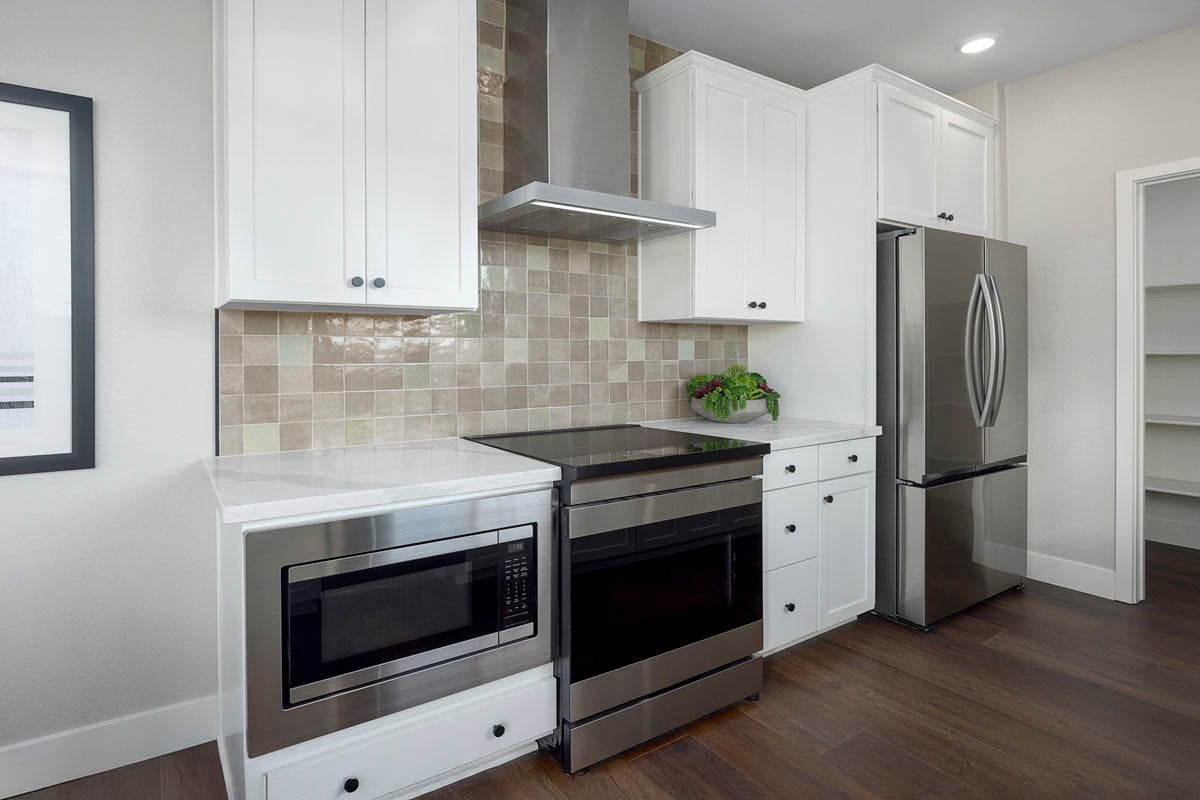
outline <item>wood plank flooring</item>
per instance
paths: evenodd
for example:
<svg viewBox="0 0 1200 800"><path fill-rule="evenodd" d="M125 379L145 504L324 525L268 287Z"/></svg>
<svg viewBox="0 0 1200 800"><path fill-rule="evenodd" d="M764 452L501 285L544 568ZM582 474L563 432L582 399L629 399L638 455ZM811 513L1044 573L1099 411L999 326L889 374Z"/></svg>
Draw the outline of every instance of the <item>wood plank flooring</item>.
<svg viewBox="0 0 1200 800"><path fill-rule="evenodd" d="M1147 548L1147 602L1130 607L1032 581L1024 594L1007 593L940 624L930 635L869 617L766 660L766 685L759 702L741 704L573 777L564 775L546 754L533 754L427 795L430 800L699 800L722 798L1200 798L1200 552L1150 544ZM224 797L214 746L208 745L146 762L24 796L26 800L216 800Z"/></svg>

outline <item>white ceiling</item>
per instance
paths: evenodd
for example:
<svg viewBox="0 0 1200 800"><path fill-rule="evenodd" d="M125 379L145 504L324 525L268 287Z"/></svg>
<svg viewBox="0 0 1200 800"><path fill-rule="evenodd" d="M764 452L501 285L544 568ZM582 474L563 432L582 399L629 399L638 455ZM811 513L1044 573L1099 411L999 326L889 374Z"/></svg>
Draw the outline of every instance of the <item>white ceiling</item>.
<svg viewBox="0 0 1200 800"><path fill-rule="evenodd" d="M630 26L634 33L683 50L694 49L806 89L870 63L879 63L950 94L995 80L1009 82L1166 32L1200 22L1200 0L630 0ZM978 32L996 34L999 43L989 51L971 56L959 54L954 47Z"/></svg>

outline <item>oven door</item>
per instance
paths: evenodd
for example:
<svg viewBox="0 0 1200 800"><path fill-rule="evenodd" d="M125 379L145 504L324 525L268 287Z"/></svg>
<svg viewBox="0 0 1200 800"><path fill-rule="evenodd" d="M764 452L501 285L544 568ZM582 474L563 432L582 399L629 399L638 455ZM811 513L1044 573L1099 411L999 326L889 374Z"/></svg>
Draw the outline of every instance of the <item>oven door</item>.
<svg viewBox="0 0 1200 800"><path fill-rule="evenodd" d="M762 551L761 480L748 480L568 509L565 514L564 569L562 639L569 681L565 718L572 723L741 660L762 649Z"/></svg>
<svg viewBox="0 0 1200 800"><path fill-rule="evenodd" d="M285 705L293 705L494 647L500 643L501 606L498 575L498 533L494 531L287 567L285 590Z"/></svg>

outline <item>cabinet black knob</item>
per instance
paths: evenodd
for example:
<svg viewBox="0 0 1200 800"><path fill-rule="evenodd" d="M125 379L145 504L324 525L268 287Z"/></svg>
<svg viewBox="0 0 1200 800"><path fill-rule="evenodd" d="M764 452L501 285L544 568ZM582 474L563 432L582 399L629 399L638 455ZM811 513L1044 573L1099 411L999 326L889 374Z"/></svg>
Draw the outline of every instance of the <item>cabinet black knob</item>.
<svg viewBox="0 0 1200 800"><path fill-rule="evenodd" d="M790 612L794 612L795 610L795 604L793 603L787 603L785 606L786 611Z"/></svg>
<svg viewBox="0 0 1200 800"><path fill-rule="evenodd" d="M350 279L350 285L356 288L364 286L364 279L360 276L355 276Z"/></svg>
<svg viewBox="0 0 1200 800"><path fill-rule="evenodd" d="M833 495L826 495L823 500L827 503L833 503L834 499Z"/></svg>
<svg viewBox="0 0 1200 800"><path fill-rule="evenodd" d="M949 214L945 217L947 221L952 221L954 220L954 216L953 214Z"/></svg>
<svg viewBox="0 0 1200 800"><path fill-rule="evenodd" d="M758 308L758 303L755 301L751 301L748 305L749 308L753 309Z"/></svg>
<svg viewBox="0 0 1200 800"><path fill-rule="evenodd" d="M506 730L505 726L502 724L495 724L492 729L492 733L494 737L499 738L505 734Z"/></svg>
<svg viewBox="0 0 1200 800"><path fill-rule="evenodd" d="M938 220L939 219L943 219L943 220L947 219L947 216L945 212L942 212L937 215Z"/></svg>
<svg viewBox="0 0 1200 800"><path fill-rule="evenodd" d="M766 309L767 305L765 301L761 301L759 304L759 308L762 309Z"/></svg>
<svg viewBox="0 0 1200 800"><path fill-rule="evenodd" d="M796 469L795 465L787 465L785 468L786 472L791 473L795 473Z"/></svg>
<svg viewBox="0 0 1200 800"><path fill-rule="evenodd" d="M849 462L856 463L858 462L858 456L855 454L853 454L848 457Z"/></svg>
<svg viewBox="0 0 1200 800"><path fill-rule="evenodd" d="M382 288L386 285L386 281L383 277L378 277L372 280L372 285L376 288Z"/></svg>
<svg viewBox="0 0 1200 800"><path fill-rule="evenodd" d="M789 524L785 526L785 530L789 533L794 533L796 530L796 526L793 524Z"/></svg>
<svg viewBox="0 0 1200 800"><path fill-rule="evenodd" d="M351 777L346 779L343 785L343 788L346 793L354 793L358 790L360 783L358 779L354 777Z"/></svg>

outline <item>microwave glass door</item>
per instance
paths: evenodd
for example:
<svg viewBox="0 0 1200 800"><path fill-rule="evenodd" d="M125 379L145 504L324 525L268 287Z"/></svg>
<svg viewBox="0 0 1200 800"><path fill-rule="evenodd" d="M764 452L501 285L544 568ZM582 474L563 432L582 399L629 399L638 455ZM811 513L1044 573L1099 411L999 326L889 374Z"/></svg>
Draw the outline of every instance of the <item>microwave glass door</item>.
<svg viewBox="0 0 1200 800"><path fill-rule="evenodd" d="M571 539L571 682L575 683L762 619L762 560L761 505L757 504Z"/></svg>
<svg viewBox="0 0 1200 800"><path fill-rule="evenodd" d="M497 533L491 532L290 567L286 571L284 610L287 703L296 703L406 672L497 645L500 614Z"/></svg>

